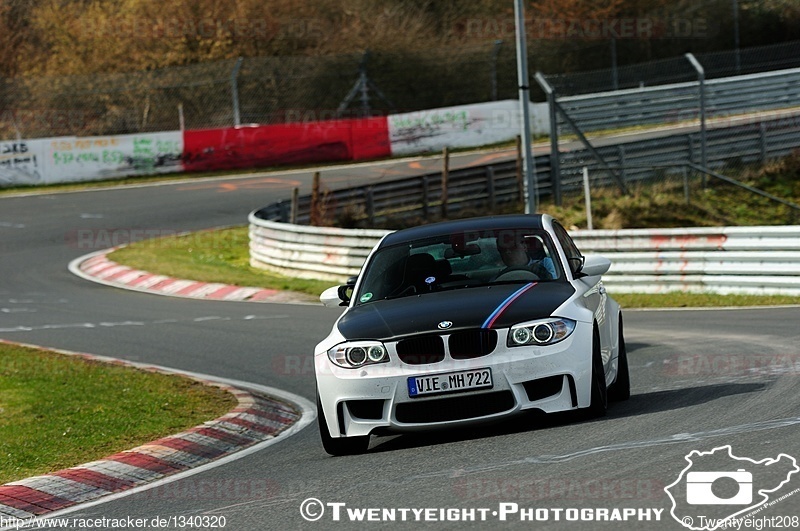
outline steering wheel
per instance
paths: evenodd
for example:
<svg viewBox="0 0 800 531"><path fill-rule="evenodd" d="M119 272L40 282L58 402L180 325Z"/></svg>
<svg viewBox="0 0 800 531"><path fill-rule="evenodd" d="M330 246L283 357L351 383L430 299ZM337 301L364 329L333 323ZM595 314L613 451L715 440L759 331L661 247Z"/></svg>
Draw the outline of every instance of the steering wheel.
<svg viewBox="0 0 800 531"><path fill-rule="evenodd" d="M540 280L540 277L527 266L516 266L514 267L508 267L502 271L495 277L495 281L504 280L502 281L525 280Z"/></svg>

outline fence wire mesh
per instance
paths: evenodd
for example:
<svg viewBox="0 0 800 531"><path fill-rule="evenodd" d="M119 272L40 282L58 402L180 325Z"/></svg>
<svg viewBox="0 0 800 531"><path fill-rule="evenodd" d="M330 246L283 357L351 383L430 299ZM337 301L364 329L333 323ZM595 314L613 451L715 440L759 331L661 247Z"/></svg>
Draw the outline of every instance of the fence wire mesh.
<svg viewBox="0 0 800 531"><path fill-rule="evenodd" d="M569 141L587 136L596 149L594 154L588 149L560 153L559 176L565 205L583 201L582 169L589 166L592 195L597 194L605 227L629 226L633 219L646 220L648 214L640 209L647 204L655 211L683 210L686 216L678 224L698 224L705 216L706 222L792 223L798 219L799 208L759 195L752 187L796 204L800 198L800 190L791 183L797 168L786 162L797 162L796 150L800 148L800 70L800 42L696 55L697 69L688 56L589 72L545 76L558 101L557 123L551 125L551 137ZM602 212L603 205L613 203L623 191L619 182L627 184L632 197L624 211ZM629 140L610 142L600 138L624 132ZM739 182L742 186L698 170L696 166ZM659 130L646 133L638 131L644 127Z"/></svg>
<svg viewBox="0 0 800 531"><path fill-rule="evenodd" d="M62 136L86 136L219 127L236 125L237 109L240 123L268 124L380 115L516 97L515 52L511 43L488 44L413 53L374 52L315 57L255 57L242 59L239 68L235 59L133 73L56 77L0 79L0 140ZM361 80L362 71L368 83L365 101L359 87L350 105L344 105L346 97ZM235 110L234 93L239 104Z"/></svg>
<svg viewBox="0 0 800 531"><path fill-rule="evenodd" d="M666 84L697 81L697 73L683 55L672 58L650 61L643 63L580 72L548 75L547 79L561 97L625 89L649 87ZM704 68L706 80L792 68L800 68L800 41L717 52L695 54L697 58Z"/></svg>
<svg viewBox="0 0 800 531"><path fill-rule="evenodd" d="M373 52L326 56L243 58L238 69L234 59L131 73L57 77L0 79L0 139L119 134L229 126L239 123L282 123L403 112L517 97L516 52L513 42L498 40L480 44L415 52ZM696 73L683 56L612 69L547 76L560 97L626 88L696 80ZM706 78L800 66L800 41L720 53L697 55L707 69ZM609 42L558 42L539 42L530 58L533 70L554 71L570 67L568 58L578 53L598 56L598 63L608 64ZM364 100L360 89L344 109L345 99L362 77L362 72L369 82ZM545 97L533 84L532 99L540 101Z"/></svg>

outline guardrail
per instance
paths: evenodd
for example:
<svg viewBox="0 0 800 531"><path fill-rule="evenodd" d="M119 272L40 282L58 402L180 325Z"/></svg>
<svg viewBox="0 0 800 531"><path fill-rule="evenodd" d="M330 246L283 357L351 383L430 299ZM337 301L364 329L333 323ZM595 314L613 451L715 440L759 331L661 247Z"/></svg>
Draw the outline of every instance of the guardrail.
<svg viewBox="0 0 800 531"><path fill-rule="evenodd" d="M348 277L357 275L370 251L388 231L384 230L354 229L343 229L324 227L314 227L277 222L259 218L256 211L249 215L250 262L252 266L296 278L327 280L334 282L344 282Z"/></svg>
<svg viewBox="0 0 800 531"><path fill-rule="evenodd" d="M612 260L612 267L604 281L611 291L623 293L640 292L654 293L675 291L729 294L773 294L800 295L800 226L691 228L677 229L643 229L579 231L571 233L582 252L602 254Z"/></svg>
<svg viewBox="0 0 800 531"><path fill-rule="evenodd" d="M609 289L616 293L701 292L728 294L775 294L800 295L800 226L781 226L777 227L742 227L573 231L572 235L582 252L603 254L612 261L612 268L604 278ZM358 274L369 252L388 231L382 230L347 229L301 226L262 219L254 212L249 216L251 265L297 278L313 278L342 284L348 277Z"/></svg>
<svg viewBox="0 0 800 531"><path fill-rule="evenodd" d="M586 132L649 124L662 124L697 119L699 115L699 82L688 82L595 94L557 98L559 103L575 122ZM797 107L800 103L800 68L710 80L705 82L706 113L708 117L723 116L776 109Z"/></svg>

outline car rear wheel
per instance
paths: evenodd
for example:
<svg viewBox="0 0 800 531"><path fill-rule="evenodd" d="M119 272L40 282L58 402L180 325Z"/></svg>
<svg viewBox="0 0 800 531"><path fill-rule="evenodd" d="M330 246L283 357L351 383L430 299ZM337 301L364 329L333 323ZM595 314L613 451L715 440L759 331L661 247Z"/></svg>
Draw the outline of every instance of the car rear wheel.
<svg viewBox="0 0 800 531"><path fill-rule="evenodd" d="M325 451L332 456L357 455L367 451L369 444L369 436L341 437L335 438L330 435L319 397L317 395L317 413L318 423L322 444Z"/></svg>
<svg viewBox="0 0 800 531"><path fill-rule="evenodd" d="M608 395L608 391L605 380L605 374L602 362L600 347L600 342L599 333L595 327L592 348L592 377L591 402L586 412L589 418L596 418L605 416L607 411Z"/></svg>
<svg viewBox="0 0 800 531"><path fill-rule="evenodd" d="M622 401L630 399L630 379L628 361L623 332L622 318L620 315L619 328L619 343L618 366L616 380L608 390L609 399L613 401Z"/></svg>

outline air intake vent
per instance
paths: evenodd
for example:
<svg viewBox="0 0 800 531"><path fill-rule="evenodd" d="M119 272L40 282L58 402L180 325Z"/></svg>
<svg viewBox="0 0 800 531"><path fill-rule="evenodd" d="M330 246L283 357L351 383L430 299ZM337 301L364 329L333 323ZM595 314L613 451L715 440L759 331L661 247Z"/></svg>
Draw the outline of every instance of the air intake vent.
<svg viewBox="0 0 800 531"><path fill-rule="evenodd" d="M523 386L526 392L528 400L533 401L541 400L555 395L559 393L563 386L563 376L559 375L528 381L523 383Z"/></svg>
<svg viewBox="0 0 800 531"><path fill-rule="evenodd" d="M473 395L407 402L398 404L395 413L396 419L402 423L431 423L452 421L483 417L507 411L515 406L514 394L510 391L498 391Z"/></svg>
<svg viewBox="0 0 800 531"><path fill-rule="evenodd" d="M351 400L346 402L348 410L354 418L366 420L378 420L382 419L385 400L372 399L370 400Z"/></svg>

